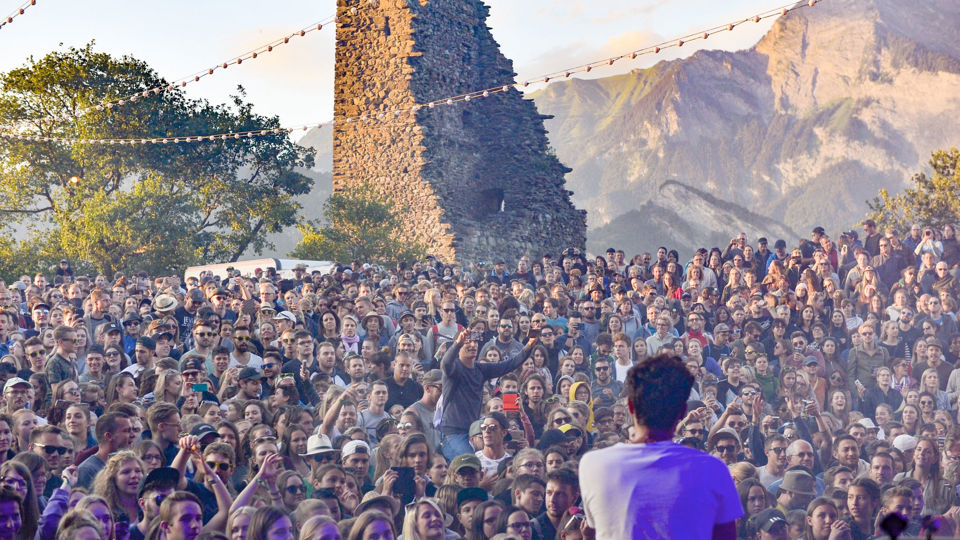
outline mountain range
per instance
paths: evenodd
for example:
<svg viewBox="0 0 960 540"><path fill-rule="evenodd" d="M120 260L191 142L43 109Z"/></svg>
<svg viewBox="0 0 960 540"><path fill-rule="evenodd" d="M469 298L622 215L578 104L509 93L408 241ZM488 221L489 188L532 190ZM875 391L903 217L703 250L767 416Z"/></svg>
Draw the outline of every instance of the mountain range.
<svg viewBox="0 0 960 540"><path fill-rule="evenodd" d="M667 244L683 251L700 246L724 245L739 232L794 242L819 224L834 232L863 220L867 203L882 187L898 193L913 173L923 169L932 151L958 145L960 130L960 43L955 39L960 23L960 3L955 0L821 0L814 8L798 9L780 17L753 48L734 52L702 50L684 58L605 78L556 82L531 95L541 113L552 116L546 123L551 143L562 163L573 169L566 177L575 205L588 211L588 249L596 253L612 245L633 253ZM309 132L300 143L318 148L317 173L321 175L331 142L329 134ZM329 181L320 188L329 193Z"/></svg>

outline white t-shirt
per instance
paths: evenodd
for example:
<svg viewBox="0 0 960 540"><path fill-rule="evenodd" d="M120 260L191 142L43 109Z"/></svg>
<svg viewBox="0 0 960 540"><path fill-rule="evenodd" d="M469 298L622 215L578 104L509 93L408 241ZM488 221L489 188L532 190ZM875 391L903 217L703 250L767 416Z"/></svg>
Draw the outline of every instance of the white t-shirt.
<svg viewBox="0 0 960 540"><path fill-rule="evenodd" d="M475 454L480 461L483 469L483 474L488 476L497 473L500 462L512 456L509 452L505 452L501 458L495 460L484 455L483 450L475 451Z"/></svg>
<svg viewBox="0 0 960 540"><path fill-rule="evenodd" d="M580 463L580 487L588 525L596 529L597 539L711 539L715 525L734 521L744 513L726 464L703 452L668 441L646 444L620 443L611 447L586 453Z"/></svg>
<svg viewBox="0 0 960 540"><path fill-rule="evenodd" d="M251 353L249 355L249 359L247 365L241 364L235 357L232 353L230 355L228 367L237 367L241 368L246 367L250 367L262 370L263 366L263 362L261 357L255 354Z"/></svg>

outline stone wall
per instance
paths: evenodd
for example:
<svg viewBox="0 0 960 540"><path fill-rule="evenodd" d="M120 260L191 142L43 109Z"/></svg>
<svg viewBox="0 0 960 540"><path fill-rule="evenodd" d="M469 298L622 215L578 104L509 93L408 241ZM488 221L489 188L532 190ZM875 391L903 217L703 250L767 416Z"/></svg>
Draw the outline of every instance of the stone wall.
<svg viewBox="0 0 960 540"><path fill-rule="evenodd" d="M445 260L486 260L498 256L512 261L524 254L558 253L567 246L585 247L585 212L576 210L565 187L566 168L549 152L542 114L517 89L464 103L426 107L396 116L394 111L454 95L513 82L512 62L503 56L485 23L489 8L477 0L338 0L335 100L334 161L334 189L343 190L356 183L371 182L380 193L407 209L405 238L424 243L432 253ZM368 118L347 123L344 118L360 116Z"/></svg>

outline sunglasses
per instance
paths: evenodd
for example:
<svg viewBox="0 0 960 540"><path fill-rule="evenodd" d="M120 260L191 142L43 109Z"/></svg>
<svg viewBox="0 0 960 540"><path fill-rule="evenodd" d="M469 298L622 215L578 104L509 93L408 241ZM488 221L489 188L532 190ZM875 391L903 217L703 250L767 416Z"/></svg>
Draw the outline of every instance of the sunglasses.
<svg viewBox="0 0 960 540"><path fill-rule="evenodd" d="M34 443L34 447L35 446L43 448L44 452L49 455L56 453L60 455L64 455L67 452L68 448L61 446L47 445L36 443Z"/></svg>
<svg viewBox="0 0 960 540"><path fill-rule="evenodd" d="M292 485L285 488L286 491L291 494L306 493L306 488L302 485Z"/></svg>
<svg viewBox="0 0 960 540"><path fill-rule="evenodd" d="M219 469L220 472L226 472L229 470L230 464L221 462L211 461L205 462L211 469L215 471Z"/></svg>
<svg viewBox="0 0 960 540"><path fill-rule="evenodd" d="M265 442L275 442L277 441L277 437L270 435L268 436L263 436L258 438L254 440L254 445L256 445Z"/></svg>
<svg viewBox="0 0 960 540"><path fill-rule="evenodd" d="M455 313L456 310L454 309L442 309L443 312L448 313Z"/></svg>
<svg viewBox="0 0 960 540"><path fill-rule="evenodd" d="M241 342L245 341L249 341L252 339L251 336L235 336L232 338L236 341L241 341Z"/></svg>
<svg viewBox="0 0 960 540"><path fill-rule="evenodd" d="M406 422L404 423L398 423L397 425L398 429L409 429L415 426L414 425L414 424L410 422Z"/></svg>
<svg viewBox="0 0 960 540"><path fill-rule="evenodd" d="M561 425L569 423L573 420L569 417L558 417L553 420L555 425Z"/></svg>
<svg viewBox="0 0 960 540"><path fill-rule="evenodd" d="M718 445L714 448L720 453L735 452L736 450L736 446L734 445Z"/></svg>
<svg viewBox="0 0 960 540"><path fill-rule="evenodd" d="M198 332L195 334L199 337L213 337L217 335L215 332Z"/></svg>

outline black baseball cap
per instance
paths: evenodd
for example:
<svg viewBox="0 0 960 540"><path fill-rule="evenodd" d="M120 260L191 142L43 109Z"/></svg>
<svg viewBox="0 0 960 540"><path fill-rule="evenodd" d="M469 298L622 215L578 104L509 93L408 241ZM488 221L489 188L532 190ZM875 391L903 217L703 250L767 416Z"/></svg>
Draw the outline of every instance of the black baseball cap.
<svg viewBox="0 0 960 540"><path fill-rule="evenodd" d="M199 358L191 356L182 360L180 364L180 372L183 373L187 371L204 371L203 361Z"/></svg>
<svg viewBox="0 0 960 540"><path fill-rule="evenodd" d="M180 479L180 474L178 470L171 467L160 467L155 469L142 478L138 487L138 498L142 497L145 492L152 489L176 489Z"/></svg>

